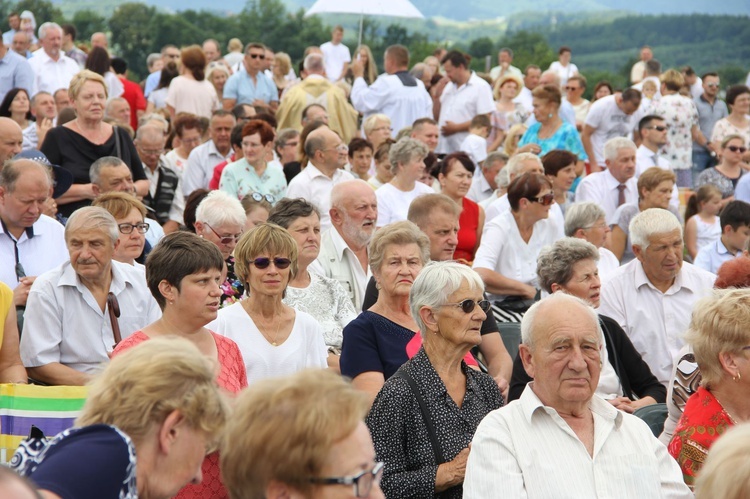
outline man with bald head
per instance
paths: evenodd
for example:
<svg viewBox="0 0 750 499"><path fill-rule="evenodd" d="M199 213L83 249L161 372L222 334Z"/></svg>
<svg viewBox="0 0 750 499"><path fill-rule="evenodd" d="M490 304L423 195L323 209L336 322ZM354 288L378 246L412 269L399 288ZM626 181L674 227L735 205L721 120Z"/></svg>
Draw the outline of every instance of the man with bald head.
<svg viewBox="0 0 750 499"><path fill-rule="evenodd" d="M679 466L640 418L617 409L595 393L600 378L603 334L596 313L587 303L576 297L559 292L533 305L524 316L521 325L523 342L518 353L526 372L535 380L528 384L520 398L486 416L477 429L468 459L464 484L464 496L479 499L497 497L499 489L509 497L545 498L550 497L604 497L617 498L648 497L691 498L692 494L683 481Z"/></svg>
<svg viewBox="0 0 750 499"><path fill-rule="evenodd" d="M331 206L329 211L332 227L322 234L318 261L324 269L326 276L339 281L348 292L355 309L361 311L368 279L372 276L368 261L368 244L375 230L377 215L377 199L371 186L362 179L344 181L333 186L331 193Z"/></svg>
<svg viewBox="0 0 750 499"><path fill-rule="evenodd" d="M96 32L91 35L90 42L92 47L100 47L106 50L110 49L109 48L109 44L108 39L106 34L102 32Z"/></svg>
<svg viewBox="0 0 750 499"><path fill-rule="evenodd" d="M347 159L347 154L339 154L346 151L347 147L339 135L326 126L321 126L308 135L304 145L304 150L309 159L307 166L289 183L286 198L303 198L317 207L320 213L322 231L331 229L331 222L329 212L331 205L331 192L334 185L355 178L352 174L342 169Z"/></svg>
<svg viewBox="0 0 750 499"><path fill-rule="evenodd" d="M63 226L54 219L42 214L48 198L52 195L53 179L49 167L27 159L10 160L0 171L0 261L4 262L0 267L0 280L14 290L14 302L17 307L25 306L30 288L37 276L64 262L67 258L63 234Z"/></svg>
<svg viewBox="0 0 750 499"><path fill-rule="evenodd" d="M27 60L31 58L32 54L29 50L31 43L30 38L26 32L22 31L17 31L13 36L11 44L11 47L14 52Z"/></svg>
<svg viewBox="0 0 750 499"><path fill-rule="evenodd" d="M220 60L222 56L221 50L218 41L214 39L208 39L203 42L202 48L206 57L207 63L208 63Z"/></svg>
<svg viewBox="0 0 750 499"><path fill-rule="evenodd" d="M17 123L11 119L6 117L0 117L0 166L7 160L21 152L23 144L23 131Z"/></svg>

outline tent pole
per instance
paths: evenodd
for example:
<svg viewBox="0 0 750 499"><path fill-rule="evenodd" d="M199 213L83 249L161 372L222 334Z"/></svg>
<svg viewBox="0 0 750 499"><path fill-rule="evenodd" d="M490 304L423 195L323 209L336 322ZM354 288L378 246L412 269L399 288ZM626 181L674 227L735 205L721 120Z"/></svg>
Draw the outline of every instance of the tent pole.
<svg viewBox="0 0 750 499"><path fill-rule="evenodd" d="M362 44L363 28L363 21L364 13L361 13L359 27L359 41L358 46L361 46Z"/></svg>

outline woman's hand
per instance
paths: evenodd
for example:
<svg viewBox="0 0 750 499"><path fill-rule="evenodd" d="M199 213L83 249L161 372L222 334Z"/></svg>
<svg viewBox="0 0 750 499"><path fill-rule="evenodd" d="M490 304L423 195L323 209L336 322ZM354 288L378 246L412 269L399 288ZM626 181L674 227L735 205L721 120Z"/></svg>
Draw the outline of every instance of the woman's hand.
<svg viewBox="0 0 750 499"><path fill-rule="evenodd" d="M529 153L538 154L542 151L540 146L536 144L530 143L518 148L516 151L516 154L521 153Z"/></svg>
<svg viewBox="0 0 750 499"><path fill-rule="evenodd" d="M463 449L452 461L439 465L436 478L435 492L441 492L455 486L463 483L466 471L466 466L470 450L471 444Z"/></svg>

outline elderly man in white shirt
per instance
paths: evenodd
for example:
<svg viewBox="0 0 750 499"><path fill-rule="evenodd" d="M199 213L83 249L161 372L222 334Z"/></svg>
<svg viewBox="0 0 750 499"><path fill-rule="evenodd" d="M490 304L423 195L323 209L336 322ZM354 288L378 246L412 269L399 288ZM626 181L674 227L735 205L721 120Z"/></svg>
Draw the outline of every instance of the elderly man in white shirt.
<svg viewBox="0 0 750 499"><path fill-rule="evenodd" d="M689 325L693 304L711 291L716 275L683 261L683 237L681 223L667 210L652 208L638 214L630 223L629 232L636 259L618 268L602 286L600 314L610 317L619 323L659 381L667 387L672 372L673 360L685 343L683 335Z"/></svg>
<svg viewBox="0 0 750 499"><path fill-rule="evenodd" d="M81 70L78 64L72 59L66 56L62 50L62 44L63 30L59 24L51 22L46 22L39 27L39 40L42 48L34 52L33 56L28 62L35 74L34 85L32 96L39 91L45 91L54 94L59 89L68 87L72 78Z"/></svg>
<svg viewBox="0 0 750 499"><path fill-rule="evenodd" d="M404 127L411 126L414 121L421 118L432 117L432 99L424 86L423 82L409 74L409 52L407 48L401 45L392 45L386 49L384 57L384 66L386 74L381 75L368 87L363 77L364 73L364 66L361 61L352 62L352 72L355 78L351 93L351 101L357 111L363 113L365 119L371 115L381 113L390 117L393 137Z"/></svg>
<svg viewBox="0 0 750 499"><path fill-rule="evenodd" d="M332 227L323 233L321 237L320 251L317 261L322 267L326 276L340 282L349 295L355 310L362 310L367 283L372 275L369 265L367 247L376 227L377 213L377 199L371 186L363 180L356 179L342 182L333 186L331 193L331 207L329 211Z"/></svg>
<svg viewBox="0 0 750 499"><path fill-rule="evenodd" d="M691 498L692 494L683 481L679 467L643 421L614 407L595 393L601 372L602 333L595 311L580 299L561 293L556 293L531 307L524 317L521 326L523 340L519 352L524 368L534 379L525 389L520 399L492 412L480 423L473 440L466 468L464 495L473 499L496 498L501 490L504 496L518 498L654 498Z"/></svg>
<svg viewBox="0 0 750 499"><path fill-rule="evenodd" d="M346 152L347 147L339 136L326 125L315 130L309 134L304 144L305 152L309 159L307 166L290 182L286 194L287 199L302 198L315 205L320 213L321 231L325 231L331 228L331 222L329 212L331 204L331 192L334 185L355 178L352 174L341 169L347 160Z"/></svg>
<svg viewBox="0 0 750 499"><path fill-rule="evenodd" d="M74 212L66 224L65 239L71 260L38 277L32 286L27 303L24 331L20 345L21 358L32 378L54 385L83 385L107 362L116 343L159 318L161 311L148 289L142 272L134 267L114 261L112 257L119 241L117 223L110 213L100 207L84 207Z"/></svg>
<svg viewBox="0 0 750 499"><path fill-rule="evenodd" d="M575 203L590 201L598 203L605 211L608 224L613 224L614 215L618 207L624 204L637 204L639 196L635 176L636 160L636 145L629 138L618 137L608 140L604 147L604 152L607 170L590 174L582 179L575 192Z"/></svg>
<svg viewBox="0 0 750 499"><path fill-rule="evenodd" d="M474 175L471 186L466 197L478 203L479 203L489 198L494 194L497 187L496 179L498 174L506 165L509 158L504 152L498 151L494 151L489 153L478 170L479 174Z"/></svg>

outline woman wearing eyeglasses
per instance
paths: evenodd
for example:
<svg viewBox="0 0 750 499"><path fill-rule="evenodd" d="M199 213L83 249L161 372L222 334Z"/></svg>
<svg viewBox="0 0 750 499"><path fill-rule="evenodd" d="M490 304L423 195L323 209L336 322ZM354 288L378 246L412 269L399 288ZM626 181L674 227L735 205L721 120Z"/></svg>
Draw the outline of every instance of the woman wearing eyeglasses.
<svg viewBox="0 0 750 499"><path fill-rule="evenodd" d="M536 260L542 248L558 239L559 230L554 220L549 218L549 213L555 197L552 184L546 176L534 173L525 173L510 182L507 194L511 209L494 218L486 226L482 241L477 251L473 267L482 278L493 302L493 312L498 322L519 322L525 312L538 295L536 268Z"/></svg>
<svg viewBox="0 0 750 499"><path fill-rule="evenodd" d="M327 350L321 325L310 315L285 304L283 300L289 283L298 271L298 254L297 243L287 231L275 224L264 223L243 235L236 247L236 271L248 293L248 297L221 310L216 321L209 325L211 329L233 340L239 345L247 370L248 382L291 374L306 368L327 368Z"/></svg>
<svg viewBox="0 0 750 499"><path fill-rule="evenodd" d="M226 266L226 278L222 285L221 307L228 306L242 298L244 294L244 285L235 272L235 259L232 254L243 231L247 222L245 212L239 200L222 191L211 191L200 203L196 209L194 227L197 235L210 241L218 247L224 259Z"/></svg>
<svg viewBox="0 0 750 499"><path fill-rule="evenodd" d="M695 188L698 188L704 185L709 184L716 186L722 192L722 207L734 199L734 191L741 177L746 173L743 167L743 156L747 151L744 138L739 135L729 135L722 140L720 149L721 153L721 159L719 164L714 167L704 170L698 177Z"/></svg>
<svg viewBox="0 0 750 499"><path fill-rule="evenodd" d="M295 241L298 249L297 272L291 279L287 288L284 303L300 311L308 313L321 325L328 353L328 366L339 373L339 360L343 336L343 330L357 315L347 292L338 281L324 276L319 272L307 270L315 263L320 251L320 216L316 207L302 198L294 199L284 198L271 211L268 221L286 229Z"/></svg>
<svg viewBox="0 0 750 499"><path fill-rule="evenodd" d="M423 497L462 498L466 462L470 451L469 445L478 425L487 414L503 405L503 398L495 381L488 375L470 368L463 360L471 348L481 343L481 326L491 306L483 297L484 286L480 277L471 269L455 262L433 262L426 266L416 278L410 292L409 308L422 337L422 346L414 357L403 365L384 385L375 400L366 421L372 435L377 460L385 462L381 487L387 497Z"/></svg>
<svg viewBox="0 0 750 499"><path fill-rule="evenodd" d="M269 167L266 158L273 153L274 137L274 132L272 127L262 120L249 120L242 129L242 144L243 158L228 165L224 168L219 185L219 189L239 199L252 192L270 195L275 201L285 196L287 186L286 178L282 169Z"/></svg>
<svg viewBox="0 0 750 499"><path fill-rule="evenodd" d="M149 223L145 223L146 208L140 201L130 194L119 192L110 192L100 195L91 205L98 206L108 211L117 221L119 236L119 242L113 255L114 260L134 266L145 272L145 267L136 261L143 253L146 240L145 235L149 227Z"/></svg>

